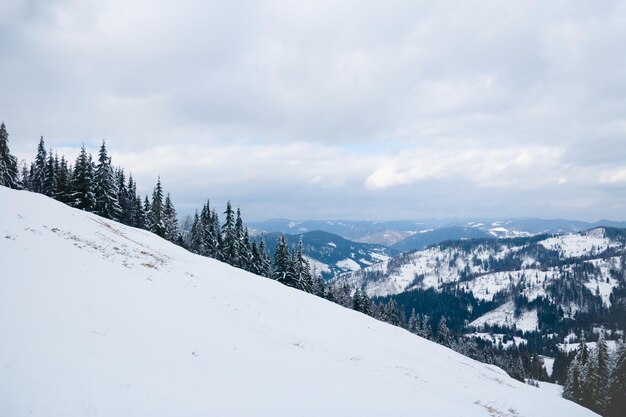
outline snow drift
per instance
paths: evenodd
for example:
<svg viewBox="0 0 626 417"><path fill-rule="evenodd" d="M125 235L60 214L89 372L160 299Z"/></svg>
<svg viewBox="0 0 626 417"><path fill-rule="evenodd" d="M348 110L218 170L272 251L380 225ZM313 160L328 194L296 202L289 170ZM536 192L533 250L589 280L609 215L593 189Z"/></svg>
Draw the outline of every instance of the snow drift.
<svg viewBox="0 0 626 417"><path fill-rule="evenodd" d="M542 390L514 381L498 368L481 364L405 331L315 297L200 256L196 256L153 235L70 208L43 196L0 188L0 416L135 416L435 416L589 416L593 413Z"/></svg>

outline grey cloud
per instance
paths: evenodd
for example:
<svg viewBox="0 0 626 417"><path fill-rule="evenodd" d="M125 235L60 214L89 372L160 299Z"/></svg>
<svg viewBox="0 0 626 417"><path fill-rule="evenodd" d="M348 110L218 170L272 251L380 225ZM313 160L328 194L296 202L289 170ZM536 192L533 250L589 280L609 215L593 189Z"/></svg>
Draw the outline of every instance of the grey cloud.
<svg viewBox="0 0 626 417"><path fill-rule="evenodd" d="M44 134L50 147L72 147L84 142L94 148L105 137L117 161L133 171L148 186L160 173L185 208L200 204L207 197L250 204L251 216L386 218L424 216L510 214L534 216L623 217L622 171L626 154L626 64L626 2L549 1L533 2L320 1L308 3L277 1L130 1L86 2L67 0L19 2L10 0L0 5L0 116L10 129L12 149L22 158L32 158L39 135ZM519 155L532 155L527 169L510 162ZM559 149L550 159L540 150ZM387 183L381 179L385 172L396 175Z"/></svg>

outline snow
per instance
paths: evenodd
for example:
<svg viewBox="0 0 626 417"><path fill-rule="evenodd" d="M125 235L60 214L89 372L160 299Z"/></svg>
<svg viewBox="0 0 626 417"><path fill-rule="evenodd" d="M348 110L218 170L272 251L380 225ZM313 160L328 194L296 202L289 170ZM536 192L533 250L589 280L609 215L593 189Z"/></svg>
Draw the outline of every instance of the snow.
<svg viewBox="0 0 626 417"><path fill-rule="evenodd" d="M595 414L573 403L514 380L494 366L485 365L395 327L305 293L188 252L145 231L130 228L66 206L40 195L0 188L0 326L0 415L13 417L114 416L120 417L201 416L412 416L417 414L447 416L585 417Z"/></svg>
<svg viewBox="0 0 626 417"><path fill-rule="evenodd" d="M542 271L537 269L528 269L520 271L510 271L487 274L481 276L465 283L466 288L472 291L473 295L478 299L489 301L493 300L493 297L497 292L509 289L512 285L516 285L523 281L526 285L523 292L530 302L539 297L545 297L546 293L544 287L544 282L560 278L559 271L555 270Z"/></svg>
<svg viewBox="0 0 626 417"><path fill-rule="evenodd" d="M494 345L501 345L505 349L512 348L510 347L517 346L525 345L528 343L527 339L515 336L511 338L503 334L491 333L483 333L475 332L473 333L465 334L464 337L469 338L473 338L491 342ZM512 340L503 341L506 339L504 338Z"/></svg>
<svg viewBox="0 0 626 417"><path fill-rule="evenodd" d="M369 254L371 258L381 262L387 261L392 258L391 257L380 253L373 252Z"/></svg>
<svg viewBox="0 0 626 417"><path fill-rule="evenodd" d="M331 247L336 248L337 246L335 243L331 242L327 243L327 245Z"/></svg>
<svg viewBox="0 0 626 417"><path fill-rule="evenodd" d="M615 243L605 237L603 229L595 229L584 234L568 234L547 238L539 243L547 249L555 250L561 253L567 258L591 255L595 255L608 248L615 246Z"/></svg>
<svg viewBox="0 0 626 417"><path fill-rule="evenodd" d="M575 343L568 343L558 344L557 346L559 350L569 353L569 352L576 351L580 345L579 341ZM614 340L607 340L606 342L609 351L615 352L618 346L618 342ZM586 342L587 347L590 349L594 349L596 346L596 342Z"/></svg>
<svg viewBox="0 0 626 417"><path fill-rule="evenodd" d="M553 369L555 358L546 356L540 355L540 358L543 360L544 366L548 375L548 376L552 376Z"/></svg>
<svg viewBox="0 0 626 417"><path fill-rule="evenodd" d="M481 328L486 325L497 325L509 327L513 327L514 324L518 330L525 331L535 331L538 326L538 318L536 310L522 311L519 317L515 317L515 307L513 302L511 301L504 304L480 317L469 324L470 327L477 328Z"/></svg>
<svg viewBox="0 0 626 417"><path fill-rule="evenodd" d="M312 270L315 273L319 276L323 273L331 273L331 269L330 269L329 265L308 256L305 256L306 260L307 259Z"/></svg>
<svg viewBox="0 0 626 417"><path fill-rule="evenodd" d="M539 389L541 390L549 393L555 397L561 398L562 396L563 390L563 386L556 384L542 381L540 382L539 383ZM551 374L551 372L548 373Z"/></svg>
<svg viewBox="0 0 626 417"><path fill-rule="evenodd" d="M340 261L336 262L336 266L345 270L354 271L360 270L362 268L361 267L357 262L352 259L347 258Z"/></svg>

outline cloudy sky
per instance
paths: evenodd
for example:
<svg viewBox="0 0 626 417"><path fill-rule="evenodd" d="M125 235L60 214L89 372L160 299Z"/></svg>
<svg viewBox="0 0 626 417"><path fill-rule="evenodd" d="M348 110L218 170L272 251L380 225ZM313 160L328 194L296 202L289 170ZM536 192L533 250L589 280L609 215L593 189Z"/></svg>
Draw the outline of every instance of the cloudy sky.
<svg viewBox="0 0 626 417"><path fill-rule="evenodd" d="M258 220L272 217L378 219L438 217L519 216L626 219L626 1L329 1L73 0L1 0L0 5L0 118L7 124L12 152L22 159L32 160L40 134L55 151L73 156L83 142L94 154L104 137L115 163L123 166L137 178L144 193L149 191L160 174L166 189L171 192L180 212L190 211L208 198L220 206L230 199L242 208L245 219Z"/></svg>

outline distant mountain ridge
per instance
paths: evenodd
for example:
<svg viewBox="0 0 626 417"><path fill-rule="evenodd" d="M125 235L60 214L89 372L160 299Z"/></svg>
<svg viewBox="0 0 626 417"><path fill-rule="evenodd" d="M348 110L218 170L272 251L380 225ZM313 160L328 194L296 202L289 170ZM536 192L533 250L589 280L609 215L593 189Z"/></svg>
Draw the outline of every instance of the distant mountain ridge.
<svg viewBox="0 0 626 417"><path fill-rule="evenodd" d="M595 222L561 219L515 218L506 220L492 219L436 219L385 221L321 220L307 220L299 221L287 219L275 219L259 222L247 223L254 233L271 232L296 234L319 230L335 234L347 239L359 242L380 244L402 250L424 249L424 245L437 243L450 239L484 237L488 235L495 237L514 237L527 236L544 233L551 234L578 232L602 226L611 227L626 227L626 221L602 220ZM469 230L483 231L483 235ZM464 232L460 233L459 228L465 228ZM438 237L427 237L433 233Z"/></svg>

